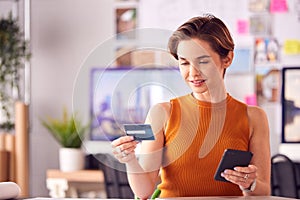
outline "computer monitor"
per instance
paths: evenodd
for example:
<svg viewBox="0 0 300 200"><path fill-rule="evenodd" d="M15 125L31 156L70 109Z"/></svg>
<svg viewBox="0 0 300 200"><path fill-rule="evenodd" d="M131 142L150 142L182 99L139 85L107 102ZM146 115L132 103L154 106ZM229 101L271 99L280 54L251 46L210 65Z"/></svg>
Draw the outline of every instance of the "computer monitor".
<svg viewBox="0 0 300 200"><path fill-rule="evenodd" d="M299 91L300 85L300 67L284 67L282 70L282 143L299 143L300 141L300 89Z"/></svg>
<svg viewBox="0 0 300 200"><path fill-rule="evenodd" d="M144 123L147 114L150 107L157 103L168 101L172 98L184 95L191 92L180 75L178 68L143 68L139 67L125 68L106 68L96 67L91 70L90 97L91 129L90 136L90 140L106 140L110 141L124 134L123 128L123 124L140 123Z"/></svg>

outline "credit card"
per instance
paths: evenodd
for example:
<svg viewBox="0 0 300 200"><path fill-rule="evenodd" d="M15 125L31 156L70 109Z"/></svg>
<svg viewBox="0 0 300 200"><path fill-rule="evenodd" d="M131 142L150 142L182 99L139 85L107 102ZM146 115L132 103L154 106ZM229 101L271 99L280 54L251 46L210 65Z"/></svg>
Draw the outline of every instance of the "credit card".
<svg viewBox="0 0 300 200"><path fill-rule="evenodd" d="M134 136L135 140L155 140L154 134L150 124L124 124L124 128L126 135L130 136Z"/></svg>

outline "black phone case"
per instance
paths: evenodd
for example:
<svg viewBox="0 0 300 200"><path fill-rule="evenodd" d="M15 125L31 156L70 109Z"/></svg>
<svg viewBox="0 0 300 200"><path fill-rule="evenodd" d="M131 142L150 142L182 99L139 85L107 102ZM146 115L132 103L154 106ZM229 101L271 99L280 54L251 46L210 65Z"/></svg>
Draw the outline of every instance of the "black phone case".
<svg viewBox="0 0 300 200"><path fill-rule="evenodd" d="M228 182L226 179L221 176L221 173L226 169L232 169L237 166L244 167L248 166L249 165L253 155L252 152L246 151L237 150L231 149L226 149L223 154L222 158L216 171L214 177L215 180L220 181Z"/></svg>

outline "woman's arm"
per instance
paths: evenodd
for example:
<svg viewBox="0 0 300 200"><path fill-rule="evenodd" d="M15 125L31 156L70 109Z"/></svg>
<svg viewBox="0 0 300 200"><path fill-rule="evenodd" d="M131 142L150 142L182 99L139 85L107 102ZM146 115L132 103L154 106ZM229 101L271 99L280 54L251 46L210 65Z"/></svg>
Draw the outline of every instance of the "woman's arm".
<svg viewBox="0 0 300 200"><path fill-rule="evenodd" d="M157 182L158 174L161 166L162 160L162 155L164 143L164 127L168 119L169 114L168 113L169 103L161 103L163 104L158 104L151 108L147 116L145 123L150 124L153 130L155 137L155 141L142 141L141 150L138 155L138 160L136 157L134 151L135 147L133 138L128 136L121 137L118 139L112 142L112 146L116 148L120 148L128 154L125 158L119 155L117 151L114 151L115 157L119 159L119 161L125 163L126 165L129 183L135 195L142 199L147 199L153 192L156 186Z"/></svg>
<svg viewBox="0 0 300 200"><path fill-rule="evenodd" d="M270 195L271 191L270 186L271 188L270 181L271 167L270 146L269 129L268 120L265 112L261 108L257 107L249 106L248 108L248 112L250 123L250 142L249 149L253 154L253 156L251 164L257 166L256 176L257 174L256 181L256 187L254 191L244 195Z"/></svg>
<svg viewBox="0 0 300 200"><path fill-rule="evenodd" d="M240 186L240 188L245 191L243 192L244 196L255 195L266 196L270 195L270 180L271 166L269 134L269 130L268 121L265 112L261 108L257 107L249 106L248 108L248 112L250 131L250 136L249 151L253 152L253 157L249 166L247 167L237 167L233 170L226 170L222 175L229 181ZM253 184L257 184L254 190L249 192L249 190Z"/></svg>

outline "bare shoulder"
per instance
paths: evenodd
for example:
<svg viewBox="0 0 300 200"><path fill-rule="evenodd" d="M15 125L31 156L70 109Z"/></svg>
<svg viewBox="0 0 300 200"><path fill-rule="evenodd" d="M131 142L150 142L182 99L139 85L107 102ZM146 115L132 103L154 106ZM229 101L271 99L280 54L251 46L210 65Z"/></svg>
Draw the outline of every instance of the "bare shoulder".
<svg viewBox="0 0 300 200"><path fill-rule="evenodd" d="M151 116L155 116L164 114L169 115L171 109L171 105L170 102L161 102L163 103L158 103L154 105L150 108L149 113Z"/></svg>
<svg viewBox="0 0 300 200"><path fill-rule="evenodd" d="M257 106L248 106L247 111L248 111L248 115L251 119L254 118L254 119L259 118L266 117L266 115L265 111L261 108Z"/></svg>
<svg viewBox="0 0 300 200"><path fill-rule="evenodd" d="M170 111L171 105L169 102L162 102L164 103L159 103L152 106L149 111L147 116L146 121L147 123L156 124L160 124L160 126L164 126L165 124L168 120L170 115Z"/></svg>
<svg viewBox="0 0 300 200"><path fill-rule="evenodd" d="M260 134L264 133L268 133L268 129L269 129L268 125L268 121L267 116L264 110L261 108L257 106L248 106L247 110L248 114L249 121L250 123L250 127L252 131L251 131L252 133L257 132L261 132Z"/></svg>
<svg viewBox="0 0 300 200"><path fill-rule="evenodd" d="M170 102L161 102L163 103L158 103L157 105L162 107L165 111L169 113L171 109L171 105Z"/></svg>

